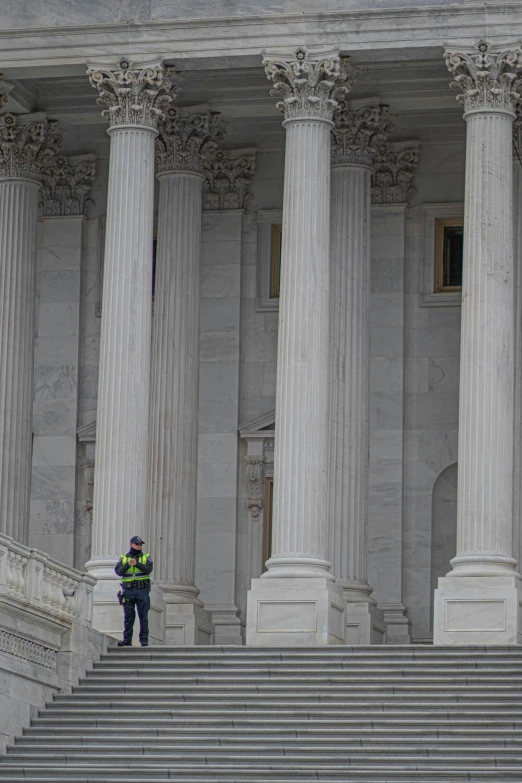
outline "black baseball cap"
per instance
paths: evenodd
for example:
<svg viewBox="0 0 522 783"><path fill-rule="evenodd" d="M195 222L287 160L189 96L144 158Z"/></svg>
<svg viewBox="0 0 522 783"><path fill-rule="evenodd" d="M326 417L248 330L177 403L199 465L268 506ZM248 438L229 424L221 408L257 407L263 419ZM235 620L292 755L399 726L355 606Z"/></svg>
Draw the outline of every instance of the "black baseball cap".
<svg viewBox="0 0 522 783"><path fill-rule="evenodd" d="M145 543L139 536L134 536L130 539L130 543L132 544L136 544L141 545Z"/></svg>

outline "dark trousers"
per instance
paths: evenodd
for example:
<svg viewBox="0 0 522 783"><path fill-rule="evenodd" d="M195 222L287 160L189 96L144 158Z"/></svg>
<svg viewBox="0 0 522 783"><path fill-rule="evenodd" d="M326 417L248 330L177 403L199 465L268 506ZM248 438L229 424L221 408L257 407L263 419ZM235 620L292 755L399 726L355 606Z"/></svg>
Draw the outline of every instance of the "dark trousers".
<svg viewBox="0 0 522 783"><path fill-rule="evenodd" d="M129 588L124 590L125 603L123 604L124 610L124 632L123 641L131 645L135 620L136 608L140 621L140 630L139 639L141 644L148 643L149 632L148 619L148 614L150 607L150 589L145 588L141 589Z"/></svg>

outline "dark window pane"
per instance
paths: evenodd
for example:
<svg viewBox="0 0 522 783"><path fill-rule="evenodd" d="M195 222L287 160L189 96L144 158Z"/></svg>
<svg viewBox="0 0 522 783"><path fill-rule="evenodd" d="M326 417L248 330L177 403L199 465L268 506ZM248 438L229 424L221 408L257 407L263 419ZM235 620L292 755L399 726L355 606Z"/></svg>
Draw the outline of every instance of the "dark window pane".
<svg viewBox="0 0 522 783"><path fill-rule="evenodd" d="M443 272L443 287L462 287L463 246L463 226L444 226Z"/></svg>

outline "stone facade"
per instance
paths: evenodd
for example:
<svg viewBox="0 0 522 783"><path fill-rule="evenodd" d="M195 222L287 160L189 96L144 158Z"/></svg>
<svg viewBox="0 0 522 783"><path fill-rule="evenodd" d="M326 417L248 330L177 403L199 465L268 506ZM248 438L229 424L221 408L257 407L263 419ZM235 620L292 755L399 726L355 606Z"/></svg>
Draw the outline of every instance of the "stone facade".
<svg viewBox="0 0 522 783"><path fill-rule="evenodd" d="M231 15L228 3L216 3L211 13L229 27L208 20L204 4L89 4L89 14L28 2L0 14L0 266L1 282L0 409L3 449L0 455L0 532L96 579L93 626L116 636L121 629L112 565L132 533L140 533L156 561L152 635L158 643L274 644L339 643L518 643L520 460L520 318L520 231L516 231L522 168L519 119L522 25L501 2L487 10L488 41L481 41L486 10L439 1L422 10L399 0L383 10L364 3L332 3L321 17L312 3L272 3L265 10L246 2ZM464 307L460 290L438 291L435 283L436 233L441 219L465 222ZM70 25L86 26L80 47ZM186 16L197 20L197 31L188 35ZM506 22L515 43L503 48ZM283 224L281 248L273 238Z"/></svg>

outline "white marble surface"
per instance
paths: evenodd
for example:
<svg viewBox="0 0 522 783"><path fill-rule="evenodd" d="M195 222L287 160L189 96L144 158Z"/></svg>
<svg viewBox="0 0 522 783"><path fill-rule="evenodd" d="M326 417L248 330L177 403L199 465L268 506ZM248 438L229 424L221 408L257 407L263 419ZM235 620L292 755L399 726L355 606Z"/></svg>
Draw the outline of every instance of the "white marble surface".
<svg viewBox="0 0 522 783"><path fill-rule="evenodd" d="M196 540L196 583L201 591L200 598L212 613L216 643L241 643L240 623L236 601L236 541L239 509L236 501L239 468L237 434L239 419L240 308L242 236L244 216L241 211L207 212L203 214L201 286L200 358L199 373L199 434L197 523ZM212 318L215 307L217 316Z"/></svg>
<svg viewBox="0 0 522 783"><path fill-rule="evenodd" d="M39 304L34 379L35 402L42 417L52 416L54 433L47 434L35 432L33 443L33 461L31 495L30 543L64 563L73 566L76 507L76 431L68 423L78 420L80 306L81 276L84 216L72 217L56 217L43 219L42 245L39 251ZM64 424L69 432L58 435ZM64 416L61 423L58 418L62 411Z"/></svg>

